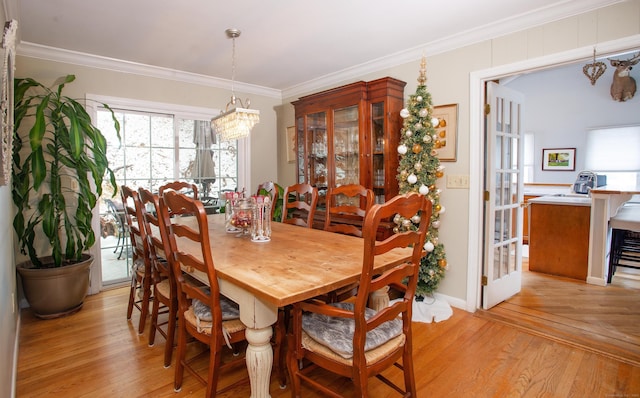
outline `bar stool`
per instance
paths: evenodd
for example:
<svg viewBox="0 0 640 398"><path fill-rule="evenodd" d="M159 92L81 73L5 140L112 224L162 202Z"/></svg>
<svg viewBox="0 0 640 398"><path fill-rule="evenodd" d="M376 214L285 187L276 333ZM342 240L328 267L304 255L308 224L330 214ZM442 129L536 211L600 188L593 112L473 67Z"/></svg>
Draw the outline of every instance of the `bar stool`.
<svg viewBox="0 0 640 398"><path fill-rule="evenodd" d="M614 217L611 218L609 223L612 230L612 234L609 261L609 269L607 282L611 283L612 278L618 266L637 269L640 269L640 204L630 203L622 206Z"/></svg>

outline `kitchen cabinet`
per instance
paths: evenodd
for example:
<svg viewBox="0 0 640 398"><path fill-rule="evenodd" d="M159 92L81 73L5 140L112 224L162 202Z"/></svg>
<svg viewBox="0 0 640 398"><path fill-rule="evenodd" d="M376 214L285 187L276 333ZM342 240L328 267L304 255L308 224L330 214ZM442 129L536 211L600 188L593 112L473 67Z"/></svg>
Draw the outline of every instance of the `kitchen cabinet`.
<svg viewBox="0 0 640 398"><path fill-rule="evenodd" d="M360 184L373 190L376 203L383 203L398 194L398 183L396 178L399 159L397 151L402 123L399 113L403 106L405 82L389 77L367 82L362 81L302 97L292 103L295 108L297 179L298 183L309 183L318 188L319 198L314 227L322 228L326 206L326 193L328 188L348 184Z"/></svg>
<svg viewBox="0 0 640 398"><path fill-rule="evenodd" d="M588 268L590 218L591 209L590 204L590 198L579 198L543 196L529 200L530 218L529 255L529 270L539 272L582 280L586 280Z"/></svg>

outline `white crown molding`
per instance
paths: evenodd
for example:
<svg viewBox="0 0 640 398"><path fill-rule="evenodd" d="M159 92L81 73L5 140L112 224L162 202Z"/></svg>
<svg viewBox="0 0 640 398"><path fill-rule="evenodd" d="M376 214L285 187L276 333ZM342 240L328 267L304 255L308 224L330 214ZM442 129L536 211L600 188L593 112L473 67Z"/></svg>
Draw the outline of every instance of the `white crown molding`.
<svg viewBox="0 0 640 398"><path fill-rule="evenodd" d="M21 42L17 47L17 54L21 56L66 63L114 71L164 79L224 89L231 91L233 86L231 80L154 66L111 58L46 46L28 42ZM235 81L233 90L272 98L281 99L281 91L256 85Z"/></svg>
<svg viewBox="0 0 640 398"><path fill-rule="evenodd" d="M234 81L234 89L251 94L280 99L298 96L313 92L325 87L330 87L340 82L360 79L364 75L391 68L418 60L423 56L428 57L487 40L573 16L622 2L627 0L566 0L548 7L495 22L477 29L462 32L406 50L395 53L329 74L280 90ZM178 81L224 89L231 91L232 82L230 80L116 59L40 45L28 42L19 42L16 52L21 56L57 61L108 70ZM11 9L13 0L7 0Z"/></svg>
<svg viewBox="0 0 640 398"><path fill-rule="evenodd" d="M476 29L465 31L409 49L395 53L330 74L282 90L282 98L288 98L314 92L324 87L329 87L340 81L356 80L364 75L419 60L424 56L433 56L477 43L570 17L625 1L626 0L583 0L579 1L567 0L562 3L538 10L504 19Z"/></svg>

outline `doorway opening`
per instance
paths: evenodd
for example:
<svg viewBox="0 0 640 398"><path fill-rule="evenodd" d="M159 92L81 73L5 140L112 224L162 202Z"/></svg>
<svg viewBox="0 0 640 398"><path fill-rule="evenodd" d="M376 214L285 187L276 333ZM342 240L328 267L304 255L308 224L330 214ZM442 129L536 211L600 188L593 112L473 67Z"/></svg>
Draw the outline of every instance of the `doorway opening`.
<svg viewBox="0 0 640 398"><path fill-rule="evenodd" d="M486 171L484 154L485 150L484 133L485 129L484 112L485 96L484 87L486 82L500 79L517 74L534 72L558 66L590 60L593 55L593 47L583 48L503 66L472 72L470 76L470 167L469 214L470 224L478 227L469 229L469 238L466 309L472 313L481 307L482 301L481 281L483 265L483 254L485 250L489 250L488 243L483 241L484 222L476 224L475 220L483 220L483 204L484 190L483 177ZM640 36L634 36L597 45L601 54L617 54L628 51L632 51L640 46Z"/></svg>

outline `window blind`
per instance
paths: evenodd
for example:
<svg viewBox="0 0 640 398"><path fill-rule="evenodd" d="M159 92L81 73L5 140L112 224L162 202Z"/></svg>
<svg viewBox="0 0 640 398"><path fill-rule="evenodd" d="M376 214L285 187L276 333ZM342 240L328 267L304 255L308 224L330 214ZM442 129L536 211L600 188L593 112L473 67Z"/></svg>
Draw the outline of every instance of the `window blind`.
<svg viewBox="0 0 640 398"><path fill-rule="evenodd" d="M586 140L585 169L600 172L609 171L640 171L640 125L628 126L601 128L597 128L588 130L586 136Z"/></svg>

